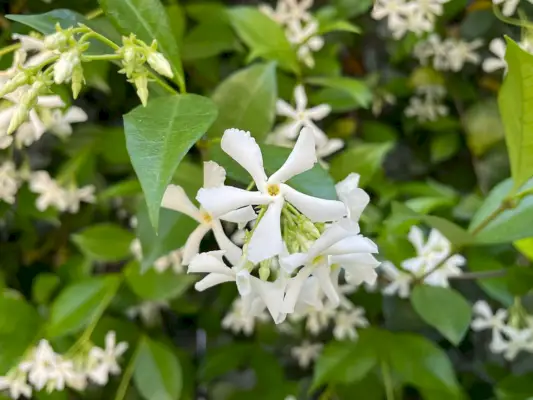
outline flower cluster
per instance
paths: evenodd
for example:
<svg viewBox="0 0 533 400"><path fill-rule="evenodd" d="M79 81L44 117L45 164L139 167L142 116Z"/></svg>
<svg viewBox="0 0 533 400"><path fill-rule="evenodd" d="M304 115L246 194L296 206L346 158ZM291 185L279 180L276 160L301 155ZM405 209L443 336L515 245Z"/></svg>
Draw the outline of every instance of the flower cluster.
<svg viewBox="0 0 533 400"><path fill-rule="evenodd" d="M483 40L477 39L470 42L454 38L447 38L443 40L436 34L432 34L426 40L418 42L415 47L413 53L422 65L428 65L432 59L432 65L436 70L443 71L450 71L457 72L462 70L466 63L478 65L481 59L480 55L475 51L483 45Z"/></svg>
<svg viewBox="0 0 533 400"><path fill-rule="evenodd" d="M279 146L292 148L297 137L303 127L310 128L314 134L316 143L316 150L317 156L320 160L340 150L344 145L343 140L337 138L331 139L315 124L315 121L319 121L328 116L331 111L331 107L327 104L323 104L307 109L308 100L305 92L305 88L301 85L297 85L294 90L295 108L282 99L278 99L276 105L276 109L278 116L287 117L287 121L274 129L267 139L267 143L274 144Z"/></svg>
<svg viewBox="0 0 533 400"><path fill-rule="evenodd" d="M409 32L415 33L418 37L425 32L433 32L435 23L437 17L443 14L443 5L450 0L377 0L374 5L371 15L375 20L387 19L387 26L395 39L399 39L405 36Z"/></svg>
<svg viewBox="0 0 533 400"><path fill-rule="evenodd" d="M424 86L420 86L416 88L416 93L417 95L410 98L410 102L404 111L405 115L408 117L416 117L419 122L435 121L440 117L448 115L448 109L446 105L442 104L442 100L444 99L446 92L444 87L439 85L426 85Z"/></svg>
<svg viewBox="0 0 533 400"><path fill-rule="evenodd" d="M528 315L519 307L513 307L508 311L504 309L498 309L494 314L487 302L482 300L475 303L473 309L475 317L470 326L474 331L491 330L491 341L489 345L490 351L497 354L502 354L508 360L512 360L522 351L533 353L533 316Z"/></svg>
<svg viewBox="0 0 533 400"><path fill-rule="evenodd" d="M319 30L319 26L318 22L309 11L313 4L313 0L279 0L275 9L268 5L264 4L259 7L261 11L285 28L285 33L288 40L291 44L297 48L297 57L309 68L314 68L315 63L313 53L320 50L324 45L324 39L318 35Z"/></svg>
<svg viewBox="0 0 533 400"><path fill-rule="evenodd" d="M154 262L153 266L155 271L162 273L170 269L176 274L180 274L184 272L183 263L182 264L183 256L183 249L177 249L165 255L160 257ZM143 260L143 254L141 241L137 238L132 241L130 246L130 250L135 259L139 261Z"/></svg>
<svg viewBox="0 0 533 400"><path fill-rule="evenodd" d="M392 295L397 294L403 298L409 297L411 285L415 282L421 282L428 285L434 286L449 287L448 278L462 274L461 268L466 262L465 258L458 254L452 254L452 249L451 244L437 229L432 229L426 242L425 243L423 231L419 228L413 225L408 235L408 239L413 245L416 251L416 256L412 258L405 260L401 263L401 269L398 269L395 265L388 261L383 262L380 267L385 277L388 281L387 285L383 288L383 293L387 295Z"/></svg>
<svg viewBox="0 0 533 400"><path fill-rule="evenodd" d="M291 153L281 168L269 177L265 174L261 150L250 133L234 129L225 130L221 143L222 150L249 172L257 189L253 191L225 185L225 170L212 161L205 164L204 187L196 194L201 208L194 206L181 187L170 185L164 196L163 206L190 215L199 222L198 228L191 234L184 247L183 263L188 265L188 273L205 273L209 274L194 286L200 291L224 282L235 282L243 303L243 313L247 315L259 315L267 308L275 323L280 323L302 305L316 306L324 295L334 308L339 306L341 299L338 287L338 277L341 269L347 282L358 284L364 282L373 283L377 276L375 269L380 263L371 255L379 250L374 243L360 234L358 220L369 199L368 195L358 187L358 176L350 176L337 187L338 195L342 201L318 198L299 192L285 182L312 168L317 161L315 146L315 136L311 129L303 128ZM245 234L245 241L242 249L229 240L222 229L220 220L243 224L256 219L253 229ZM211 229L221 250L198 254L200 240ZM227 265L224 258L232 265Z"/></svg>
<svg viewBox="0 0 533 400"><path fill-rule="evenodd" d="M5 376L0 377L0 391L6 391L12 399L17 399L22 396L31 398L33 390L40 391L44 389L48 392L62 391L67 387L82 392L90 383L101 386L107 385L110 375L118 375L121 371L117 359L124 354L128 347L127 343L123 342L117 344L114 331L109 331L105 338L105 348L94 346L73 356L66 356L56 353L46 340L41 340L38 345L29 352L30 354Z"/></svg>
<svg viewBox="0 0 533 400"><path fill-rule="evenodd" d="M296 346L291 349L291 353L292 357L296 359L300 367L305 369L311 365L319 356L324 346L320 343L312 343L308 341L304 341L298 346Z"/></svg>

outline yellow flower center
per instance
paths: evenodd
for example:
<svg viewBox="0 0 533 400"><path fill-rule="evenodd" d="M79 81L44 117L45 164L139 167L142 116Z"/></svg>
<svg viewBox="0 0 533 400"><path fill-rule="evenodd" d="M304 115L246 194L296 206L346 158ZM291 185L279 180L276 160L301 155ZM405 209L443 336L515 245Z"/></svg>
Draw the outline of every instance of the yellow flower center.
<svg viewBox="0 0 533 400"><path fill-rule="evenodd" d="M321 264L325 259L326 258L322 255L318 255L320 256L315 257L312 262L315 265Z"/></svg>
<svg viewBox="0 0 533 400"><path fill-rule="evenodd" d="M277 196L280 192L280 188L278 184L268 184L267 187L267 191L269 195L273 197Z"/></svg>
<svg viewBox="0 0 533 400"><path fill-rule="evenodd" d="M204 211L201 212L201 217L202 219L206 224L210 224L212 221L213 220L211 215L208 213Z"/></svg>

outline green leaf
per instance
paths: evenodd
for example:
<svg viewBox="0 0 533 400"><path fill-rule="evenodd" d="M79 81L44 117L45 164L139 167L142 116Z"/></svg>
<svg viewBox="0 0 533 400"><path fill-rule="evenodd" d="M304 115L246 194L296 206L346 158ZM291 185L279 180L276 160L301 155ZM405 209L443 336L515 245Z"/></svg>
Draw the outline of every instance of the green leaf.
<svg viewBox="0 0 533 400"><path fill-rule="evenodd" d="M472 315L471 306L459 293L452 289L425 285L417 285L413 291L410 300L415 310L422 318L427 323L438 330L442 335L455 345L459 344L468 330Z"/></svg>
<svg viewBox="0 0 533 400"><path fill-rule="evenodd" d="M358 34L362 32L361 28L355 25L348 21L344 20L335 20L333 21L325 21L320 23L319 34L323 34L336 31L347 32Z"/></svg>
<svg viewBox="0 0 533 400"><path fill-rule="evenodd" d="M463 118L465 131L467 136L467 145L475 156L479 157L486 153L493 146L504 138L504 127L499 114L497 102L493 98L480 102L476 104L467 110Z"/></svg>
<svg viewBox="0 0 533 400"><path fill-rule="evenodd" d="M365 108L370 107L373 98L373 94L367 84L357 79L346 77L310 77L305 79L309 84L316 85L339 90L344 92L350 96L360 107Z"/></svg>
<svg viewBox="0 0 533 400"><path fill-rule="evenodd" d="M533 211L533 196L527 196L522 199L517 207L502 212L485 226L481 229L478 228L482 222L491 216L513 190L513 180L507 179L494 187L474 216L469 227L469 231L479 231L476 235L476 242L484 244L512 242L524 238L533 237L533 226L530 222L530 216ZM533 178L522 187L523 190L533 188Z"/></svg>
<svg viewBox="0 0 533 400"><path fill-rule="evenodd" d="M437 135L432 138L430 147L431 159L433 163L439 163L447 160L457 153L460 148L460 138L457 132L444 132L441 134Z"/></svg>
<svg viewBox="0 0 533 400"><path fill-rule="evenodd" d="M130 196L134 196L142 193L142 189L138 180L136 179L130 179L115 184L107 188L98 194L98 200L103 201L108 200L114 198L121 198Z"/></svg>
<svg viewBox="0 0 533 400"><path fill-rule="evenodd" d="M153 267L145 272L141 272L141 268L138 262L135 261L128 264L125 270L125 277L127 283L134 293L143 299L155 301L173 299L178 297L186 291L197 279L195 276L188 275L184 273L178 274L170 268L166 271L162 273L157 272Z"/></svg>
<svg viewBox="0 0 533 400"><path fill-rule="evenodd" d="M146 206L143 202L139 208L137 215L137 234L141 242L143 254L143 259L141 263L141 271L143 272L148 270L158 258L182 247L193 230L197 227L198 223L190 217L172 210L162 208L160 211L160 223L157 233L153 228L150 222Z"/></svg>
<svg viewBox="0 0 533 400"><path fill-rule="evenodd" d="M365 377L378 363L378 355L370 340L372 340L370 332L362 331L357 342L338 342L334 341L326 345L318 359L314 371L313 384L313 388L317 388L324 384L343 384L354 383Z"/></svg>
<svg viewBox="0 0 533 400"><path fill-rule="evenodd" d="M261 12L255 7L234 7L229 12L231 23L240 38L252 50L248 58L252 60L259 57L269 60L277 61L280 67L289 71L299 74L300 67L294 50L286 37L282 27L269 17Z"/></svg>
<svg viewBox="0 0 533 400"><path fill-rule="evenodd" d="M507 286L512 295L522 297L529 293L533 288L533 268L521 266L515 266L508 269L506 277Z"/></svg>
<svg viewBox="0 0 533 400"><path fill-rule="evenodd" d="M158 44L158 50L167 58L171 65L174 76L173 80L182 88L185 86L184 78L179 49L171 28L167 13L160 0L99 0L99 3L106 15L123 35L136 34L138 38L142 40L149 45L155 39Z"/></svg>
<svg viewBox="0 0 533 400"><path fill-rule="evenodd" d="M120 284L120 277L113 275L108 275L100 277L92 277L80 282L69 285L61 292L52 304L47 329L47 336L52 337L58 337L77 332L85 327L97 315L105 309L114 296Z"/></svg>
<svg viewBox="0 0 533 400"><path fill-rule="evenodd" d="M133 234L117 225L109 223L102 223L100 224L91 226L76 234L72 235L72 240L85 255L89 258L96 261L118 261L130 257L130 247L131 243L134 238Z"/></svg>
<svg viewBox="0 0 533 400"><path fill-rule="evenodd" d="M252 344L243 342L233 342L221 347L211 347L209 348L203 363L200 365L198 374L202 382L208 382L226 373L235 369L244 364L252 352L254 348Z"/></svg>
<svg viewBox="0 0 533 400"><path fill-rule="evenodd" d="M127 148L135 171L141 183L148 207L150 218L153 225L156 229L159 222L159 210L164 192L181 160L198 139L205 133L218 114L216 108L211 100L197 95L188 94L175 96L163 97L150 101L146 107L139 106L124 116L124 120Z"/></svg>
<svg viewBox="0 0 533 400"><path fill-rule="evenodd" d="M293 178L287 182L293 188L306 194L326 199L337 199L334 182L327 172L317 163L312 169ZM239 165L222 151L219 146L213 146L209 152L210 158L224 167L229 177L246 185L251 182L251 178L247 172ZM281 167L289 155L292 150L270 145L261 145L264 165L267 175L271 175Z"/></svg>
<svg viewBox="0 0 533 400"><path fill-rule="evenodd" d="M275 117L275 106L277 97L276 68L274 63L267 64L257 64L232 74L218 86L212 95L212 99L219 109L218 117L207 133L210 138L221 137L225 129L235 128L251 132L258 142L262 142L266 135L271 132Z"/></svg>
<svg viewBox="0 0 533 400"><path fill-rule="evenodd" d="M0 294L0 349L0 375L4 375L18 360L25 352L34 341L38 339L36 336L40 323L40 319L36 310L23 299L16 296L6 291Z"/></svg>
<svg viewBox="0 0 533 400"><path fill-rule="evenodd" d="M495 391L498 400L533 400L533 373L529 373L521 376L509 375L498 383L495 389Z"/></svg>
<svg viewBox="0 0 533 400"><path fill-rule="evenodd" d="M517 44L508 37L506 37L507 44L506 59L508 66L508 72L498 96L498 102L505 130L505 135L511 166L511 170L514 183L513 192L521 187L533 174L533 122L530 117L530 111L533 106L533 56L520 48Z"/></svg>
<svg viewBox="0 0 533 400"><path fill-rule="evenodd" d="M346 18L352 18L365 13L373 4L372 0L334 0L333 3L337 7L339 15L343 15Z"/></svg>
<svg viewBox="0 0 533 400"><path fill-rule="evenodd" d="M369 184L376 173L381 167L386 154L390 151L393 146L393 142L385 142L383 143L356 143L332 159L330 167L330 173L337 182L343 179L348 175L353 172L360 174L360 186L364 187Z"/></svg>
<svg viewBox="0 0 533 400"><path fill-rule="evenodd" d="M133 377L136 387L143 398L147 400L177 400L180 396L182 388L182 376L181 369L178 358L168 346L160 342L151 339L145 336L140 341L135 362L135 367Z"/></svg>
<svg viewBox="0 0 533 400"><path fill-rule="evenodd" d="M41 304L47 304L60 284L60 280L59 276L51 273L40 273L34 280L32 288L32 298L36 303Z"/></svg>
<svg viewBox="0 0 533 400"><path fill-rule="evenodd" d="M221 53L236 50L239 44L231 26L227 21L215 19L210 19L195 26L187 35L184 39L183 46L183 57L184 61L190 61L207 58L219 55Z"/></svg>

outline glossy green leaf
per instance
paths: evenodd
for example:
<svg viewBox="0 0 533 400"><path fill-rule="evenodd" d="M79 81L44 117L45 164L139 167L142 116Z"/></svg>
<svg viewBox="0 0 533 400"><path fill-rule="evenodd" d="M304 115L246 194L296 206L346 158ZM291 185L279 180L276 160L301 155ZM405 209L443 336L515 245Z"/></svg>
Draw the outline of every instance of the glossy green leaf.
<svg viewBox="0 0 533 400"><path fill-rule="evenodd" d="M234 32L231 26L227 21L210 19L194 27L187 35L184 39L183 46L183 57L184 61L189 61L213 57L225 52L236 50L238 47L238 42Z"/></svg>
<svg viewBox="0 0 533 400"><path fill-rule="evenodd" d="M533 400L533 373L528 373L520 376L510 375L505 378L498 383L495 389L498 400Z"/></svg>
<svg viewBox="0 0 533 400"><path fill-rule="evenodd" d="M161 208L160 213L160 224L156 232L151 225L145 203L140 205L137 215L137 234L141 242L143 257L141 264L141 269L143 272L148 270L158 258L182 247L191 233L199 225L196 221L185 215L169 209Z"/></svg>
<svg viewBox="0 0 533 400"><path fill-rule="evenodd" d="M505 135L511 166L513 181L513 190L520 188L527 180L533 176L533 135L533 121L530 117L533 104L533 55L523 50L512 40L506 37L507 44L506 59L508 66L508 72L498 96L498 102L505 130Z"/></svg>
<svg viewBox="0 0 533 400"><path fill-rule="evenodd" d="M337 31L344 32L348 32L358 34L362 32L361 28L355 25L348 21L344 20L336 20L332 21L325 21L320 23L319 34L323 34Z"/></svg>
<svg viewBox="0 0 533 400"><path fill-rule="evenodd" d="M141 183L148 207L151 223L157 228L159 221L159 210L164 192L181 160L198 139L204 134L215 119L217 114L216 107L210 99L196 95L188 94L160 98L150 101L146 107L139 106L124 116L124 120L127 148L135 171Z"/></svg>
<svg viewBox="0 0 533 400"><path fill-rule="evenodd" d="M504 127L499 114L497 101L490 99L476 104L467 110L463 118L465 131L467 136L467 144L473 154L479 157L486 153L495 144L504 139Z"/></svg>
<svg viewBox="0 0 533 400"><path fill-rule="evenodd" d="M352 18L365 13L368 9L369 10L373 3L372 0L334 0L333 3L338 10L338 14L346 18Z"/></svg>
<svg viewBox="0 0 533 400"><path fill-rule="evenodd" d="M136 352L135 367L133 375L133 380L139 392L144 399L149 400L175 400L179 399L182 388L182 376L181 369L178 358L168 346L160 342L151 339L145 336L141 339Z"/></svg>
<svg viewBox="0 0 533 400"><path fill-rule="evenodd" d="M261 12L255 7L234 7L229 12L231 23L240 38L250 49L249 59L262 58L278 62L279 67L293 72L298 73L300 68L295 51L291 46L286 37L282 27L269 17Z"/></svg>
<svg viewBox="0 0 533 400"><path fill-rule="evenodd" d="M387 153L392 149L393 142L386 142L384 143L356 143L332 159L330 167L330 172L336 181L342 180L349 174L354 172L360 174L360 186L364 187L369 184L376 173L381 167Z"/></svg>
<svg viewBox="0 0 533 400"><path fill-rule="evenodd" d="M242 342L234 342L223 346L208 348L206 356L202 364L200 365L198 374L202 382L208 382L226 373L238 368L240 366L245 363L253 351L253 344Z"/></svg>
<svg viewBox="0 0 533 400"><path fill-rule="evenodd" d="M337 199L334 182L327 172L317 163L312 169L291 179L287 183L295 189L310 195L326 199ZM210 158L224 167L229 177L247 186L251 181L251 178L247 172L217 146L213 146L209 152ZM267 175L271 175L281 167L289 155L292 150L270 145L262 145L263 162Z"/></svg>
<svg viewBox="0 0 533 400"><path fill-rule="evenodd" d="M174 37L170 22L168 18L167 13L160 0L99 0L99 3L106 15L123 35L136 34L138 38L150 45L155 38L158 44L158 50L167 58L171 65L174 76L173 80L181 87L185 86L183 71L181 63L180 53L176 39Z"/></svg>
<svg viewBox="0 0 533 400"><path fill-rule="evenodd" d="M501 212L494 218L490 217L500 206L513 189L513 180L507 179L493 188L473 218L469 228L470 232L477 232L476 237L476 241L483 244L512 242L524 238L533 237L533 226L530 222L530 216L533 211L533 196L528 196L524 197L516 208L511 209ZM533 188L533 179L525 184L521 190ZM487 219L492 219L488 224L483 223Z"/></svg>
<svg viewBox="0 0 533 400"><path fill-rule="evenodd" d="M183 273L176 273L170 268L166 271L161 273L152 268L142 273L139 263L131 261L125 269L125 275L126 281L131 290L142 299L155 301L160 300L167 300L177 298L187 290L198 279L194 276L185 274L185 267Z"/></svg>
<svg viewBox="0 0 533 400"><path fill-rule="evenodd" d="M447 160L457 153L460 148L460 137L457 132L444 132L441 134L437 135L432 138L430 147L431 159L433 163L439 163Z"/></svg>
<svg viewBox="0 0 533 400"><path fill-rule="evenodd" d="M530 260L533 261L533 238L524 238L526 239L521 239L513 243L514 247L518 249L522 254Z"/></svg>
<svg viewBox="0 0 533 400"><path fill-rule="evenodd" d="M47 327L47 335L51 337L58 337L77 332L85 327L97 314L102 312L108 305L114 296L120 284L120 277L113 275L107 275L105 276L88 278L80 282L69 285L61 292L52 304Z"/></svg>
<svg viewBox="0 0 533 400"><path fill-rule="evenodd" d="M310 77L305 80L310 84L336 89L346 93L362 108L366 108L370 107L373 98L373 94L367 84L359 80L348 77Z"/></svg>
<svg viewBox="0 0 533 400"><path fill-rule="evenodd" d="M207 133L210 138L221 137L225 129L235 128L251 132L258 142L263 141L267 134L271 132L275 117L275 105L277 98L276 70L274 62L267 64L257 64L232 74L215 89L212 99L219 109L218 117Z"/></svg>
<svg viewBox="0 0 533 400"><path fill-rule="evenodd" d="M103 223L96 225L90 226L79 233L72 235L72 240L85 255L89 258L96 261L118 261L129 257L130 253L130 247L131 243L134 238L133 234L117 225L109 223Z"/></svg>
<svg viewBox="0 0 533 400"><path fill-rule="evenodd" d="M36 303L41 304L47 304L54 293L59 286L61 282L59 276L51 273L40 273L35 279L32 288L32 298Z"/></svg>
<svg viewBox="0 0 533 400"><path fill-rule="evenodd" d="M39 339L36 335L40 324L40 319L37 311L23 299L10 292L6 291L0 294L0 349L0 375L4 375L18 360L35 341Z"/></svg>
<svg viewBox="0 0 533 400"><path fill-rule="evenodd" d="M452 289L425 285L418 285L413 290L410 300L415 310L422 318L427 323L438 330L442 335L455 345L459 344L468 330L472 315L471 306L459 293Z"/></svg>

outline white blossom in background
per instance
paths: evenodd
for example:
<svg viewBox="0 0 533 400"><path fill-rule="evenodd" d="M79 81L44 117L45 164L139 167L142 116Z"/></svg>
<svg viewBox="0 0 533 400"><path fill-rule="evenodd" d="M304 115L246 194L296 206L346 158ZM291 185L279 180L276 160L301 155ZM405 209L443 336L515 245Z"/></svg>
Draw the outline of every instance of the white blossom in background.
<svg viewBox="0 0 533 400"><path fill-rule="evenodd" d="M110 375L120 375L121 369L117 360L128 350L128 344L125 342L116 343L116 333L112 331L107 333L105 340L105 347L101 348L96 346L89 351L88 358L88 369L87 374L89 379L96 384L103 386L107 384Z"/></svg>
<svg viewBox="0 0 533 400"><path fill-rule="evenodd" d="M269 4L262 4L259 6L259 10L270 17L281 25L289 25L297 23L303 23L311 21L313 18L309 11L313 4L313 0L278 0L275 10Z"/></svg>
<svg viewBox="0 0 533 400"><path fill-rule="evenodd" d="M489 47L490 50L495 57L490 57L485 59L482 64L482 69L486 72L490 73L503 68L505 74L507 69L507 64L505 60L506 45L504 39L500 38L495 38L490 42Z"/></svg>
<svg viewBox="0 0 533 400"><path fill-rule="evenodd" d="M425 284L433 286L448 287L449 285L448 278L462 274L461 267L465 265L466 260L462 255L456 254L452 254L452 247L450 242L436 229L432 229L427 240L424 239L424 234L420 228L413 226L410 231L408 237L416 252L416 256L412 258L405 260L401 263L401 270L388 261L381 264L381 271L389 283L382 290L385 295L393 295L397 294L401 297L405 298L409 296L410 292L410 285L416 280L421 280Z"/></svg>
<svg viewBox="0 0 533 400"><path fill-rule="evenodd" d="M305 340L301 345L293 347L291 350L291 356L297 360L300 367L304 369L309 367L318 357L322 351L323 345L320 343L311 343Z"/></svg>
<svg viewBox="0 0 533 400"><path fill-rule="evenodd" d="M507 310L501 309L497 310L494 314L486 301L479 300L474 304L473 309L474 319L472 320L471 327L473 331L491 330L491 336L490 349L497 353L505 350L505 342L503 338L504 333L507 329L507 325L506 321L508 317L508 313Z"/></svg>
<svg viewBox="0 0 533 400"><path fill-rule="evenodd" d="M392 106L396 104L396 97L392 94L388 92L382 91L375 94L373 98L372 105L371 109L374 116L378 116L382 113L383 109L386 105Z"/></svg>
<svg viewBox="0 0 533 400"><path fill-rule="evenodd" d="M416 88L416 95L410 98L410 102L404 111L404 113L407 117L416 118L420 123L437 120L440 117L448 115L448 107L442 103L446 93L444 87L439 85L428 85L426 86L421 86Z"/></svg>
<svg viewBox="0 0 533 400"><path fill-rule="evenodd" d="M31 398L33 390L31 386L27 381L27 374L21 370L17 367L10 372L5 376L0 376L0 392L6 392L10 398L15 399L19 399L20 397Z"/></svg>
<svg viewBox="0 0 533 400"><path fill-rule="evenodd" d="M183 263L183 249L177 249L165 255L160 257L154 262L153 267L155 271L159 273L163 273L170 269L177 274L185 273L185 269ZM140 262L143 260L143 253L141 241L136 237L130 244L130 251L136 260Z"/></svg>
<svg viewBox="0 0 533 400"><path fill-rule="evenodd" d="M235 334L242 333L249 336L253 333L257 322L266 322L270 319L267 313L263 310L260 311L255 315L246 312L247 310L242 298L236 298L232 304L231 309L225 316L222 321L221 324L224 329L230 330Z"/></svg>
<svg viewBox="0 0 533 400"><path fill-rule="evenodd" d="M46 48L44 38L32 35L23 35L14 33L12 36L13 39L19 41L21 45L21 50L24 54L25 58L23 65L25 67L29 67L36 66L40 64L50 58L54 56L54 52L49 50Z"/></svg>
<svg viewBox="0 0 533 400"><path fill-rule="evenodd" d="M426 32L433 32L437 17L443 15L443 5L450 0L377 0L374 4L371 14L372 18L379 20L386 19L388 28L395 39L399 39L405 36L409 31L419 36Z"/></svg>
<svg viewBox="0 0 533 400"><path fill-rule="evenodd" d="M55 108L50 114L49 118L45 119L45 123L48 130L60 137L65 138L72 134L73 130L71 125L73 124L87 121L88 117L84 110L76 106L69 107L65 112Z"/></svg>
<svg viewBox="0 0 533 400"><path fill-rule="evenodd" d="M160 323L161 319L161 311L167 309L170 307L168 302L164 300L157 300L153 301L144 301L137 305L130 307L126 310L126 314L129 318L133 319L138 317L142 322L142 323L148 327L153 327Z"/></svg>
<svg viewBox="0 0 533 400"><path fill-rule="evenodd" d="M521 0L492 0L493 5L497 5L502 6L501 11L503 15L508 17L513 15L516 11L517 8L520 1Z"/></svg>
<svg viewBox="0 0 533 400"><path fill-rule="evenodd" d="M2 200L9 204L13 204L15 201L15 197L21 184L21 180L19 174L16 169L15 164L11 161L4 161L0 166L0 200Z"/></svg>
<svg viewBox="0 0 533 400"><path fill-rule="evenodd" d="M483 44L482 40L478 39L468 42L461 39L451 38L447 38L443 40L436 34L432 34L426 40L418 42L413 51L413 55L417 58L422 65L429 65L432 59L432 65L436 70L443 71L451 71L456 72L461 71L466 64L469 63L476 65L481 62L481 56L476 52Z"/></svg>
<svg viewBox="0 0 533 400"><path fill-rule="evenodd" d="M365 317L365 310L360 307L356 307L350 310L342 310L337 313L334 320L333 336L338 340L354 340L358 338L357 328L365 328L370 324Z"/></svg>

